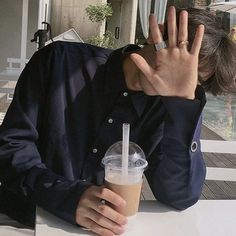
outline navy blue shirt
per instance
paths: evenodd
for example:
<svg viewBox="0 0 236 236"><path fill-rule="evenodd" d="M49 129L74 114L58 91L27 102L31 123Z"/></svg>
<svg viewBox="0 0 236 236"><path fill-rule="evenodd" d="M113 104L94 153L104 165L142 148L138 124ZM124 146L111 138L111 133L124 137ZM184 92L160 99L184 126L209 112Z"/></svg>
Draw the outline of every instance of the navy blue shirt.
<svg viewBox="0 0 236 236"><path fill-rule="evenodd" d="M85 44L57 42L45 47L34 54L19 78L13 100L8 110L0 130L0 207L10 215L12 210L16 218L35 204L70 222L75 224L75 211L80 198L84 191L92 184L101 185L104 180L104 171L100 164L105 152L111 144L122 139L122 123L130 123L131 127L130 140L140 145L144 151L149 164L145 174L152 190L157 199L178 209L184 209L194 204L200 196L205 176L205 166L200 149L201 112L205 103L205 96L201 87L196 87L196 100L190 100L174 97L148 96L141 92L130 91L126 85L122 65L124 57L131 51L138 50L137 46L133 45L113 51ZM10 208L12 198L15 206Z"/></svg>

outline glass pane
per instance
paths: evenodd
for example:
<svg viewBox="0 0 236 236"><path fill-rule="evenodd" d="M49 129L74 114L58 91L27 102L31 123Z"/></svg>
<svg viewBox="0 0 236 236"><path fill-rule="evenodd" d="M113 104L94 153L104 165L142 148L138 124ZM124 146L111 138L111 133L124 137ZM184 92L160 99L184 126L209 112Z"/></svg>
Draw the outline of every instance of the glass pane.
<svg viewBox="0 0 236 236"><path fill-rule="evenodd" d="M204 109L204 117L203 122L205 126L216 133L224 139L227 140L236 140L236 95L235 93L231 93L229 94L216 97L210 94L207 94L207 103Z"/></svg>

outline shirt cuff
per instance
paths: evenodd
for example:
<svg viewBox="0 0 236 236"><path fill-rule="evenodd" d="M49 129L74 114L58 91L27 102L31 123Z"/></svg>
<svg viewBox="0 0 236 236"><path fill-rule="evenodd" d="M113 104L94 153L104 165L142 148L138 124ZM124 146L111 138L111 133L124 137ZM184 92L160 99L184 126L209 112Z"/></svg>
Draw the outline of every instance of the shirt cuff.
<svg viewBox="0 0 236 236"><path fill-rule="evenodd" d="M167 111L167 114L165 118L164 133L164 138L173 139L177 140L178 142L182 142L186 145L189 145L195 129L203 108L205 104L205 94L202 88L198 87L195 94L196 99L192 100L176 97L162 97L163 103Z"/></svg>
<svg viewBox="0 0 236 236"><path fill-rule="evenodd" d="M30 197L32 202L53 214L72 224L76 224L76 210L80 199L85 190L93 185L90 182L81 180L71 181L50 171L50 170L45 168L33 167L28 173L26 177L22 186L24 194Z"/></svg>

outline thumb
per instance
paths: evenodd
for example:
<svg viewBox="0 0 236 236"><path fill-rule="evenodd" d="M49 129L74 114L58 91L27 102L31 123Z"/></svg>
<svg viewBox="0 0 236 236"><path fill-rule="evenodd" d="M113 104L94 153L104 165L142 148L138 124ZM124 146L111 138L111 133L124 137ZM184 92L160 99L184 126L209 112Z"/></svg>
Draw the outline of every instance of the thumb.
<svg viewBox="0 0 236 236"><path fill-rule="evenodd" d="M136 53L132 53L130 56L131 59L135 64L142 72L147 78L150 78L151 76L154 72L151 66L149 66L149 65L144 58L140 55Z"/></svg>

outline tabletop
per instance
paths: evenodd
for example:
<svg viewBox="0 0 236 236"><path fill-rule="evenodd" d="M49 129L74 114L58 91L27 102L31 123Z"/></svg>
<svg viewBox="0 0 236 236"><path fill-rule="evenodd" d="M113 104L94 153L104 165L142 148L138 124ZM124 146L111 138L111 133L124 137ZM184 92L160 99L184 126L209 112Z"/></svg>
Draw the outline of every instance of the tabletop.
<svg viewBox="0 0 236 236"><path fill-rule="evenodd" d="M236 236L236 200L201 200L193 206L183 211L178 211L156 201L141 201L139 211L136 217L128 226L127 231L122 235L129 236L151 236L155 235L164 236L213 236ZM68 223L54 216L38 207L37 211L35 236L77 236L79 235L88 236L95 235L90 232Z"/></svg>

